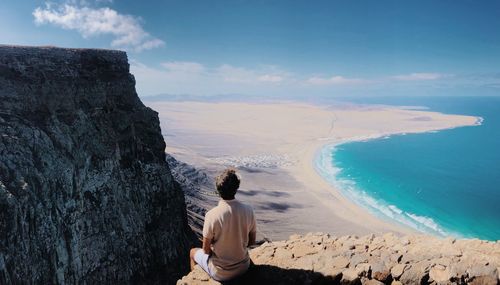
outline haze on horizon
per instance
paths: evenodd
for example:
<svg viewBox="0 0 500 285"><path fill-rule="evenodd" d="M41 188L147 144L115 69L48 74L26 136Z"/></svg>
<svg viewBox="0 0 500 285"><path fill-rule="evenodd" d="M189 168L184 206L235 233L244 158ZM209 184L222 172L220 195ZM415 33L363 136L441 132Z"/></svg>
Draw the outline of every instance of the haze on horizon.
<svg viewBox="0 0 500 285"><path fill-rule="evenodd" d="M52 45L66 47L113 48L127 51L131 65L131 71L136 77L138 94L143 97L160 94L185 94L202 96L232 94L247 96L292 97L317 96L339 97L354 96L413 96L417 95L448 96L496 96L500 94L500 1L490 1L349 1L149 1L147 5L135 1L101 0L65 0L49 1L30 0L26 1L5 1L0 4L0 33L3 44L36 45Z"/></svg>

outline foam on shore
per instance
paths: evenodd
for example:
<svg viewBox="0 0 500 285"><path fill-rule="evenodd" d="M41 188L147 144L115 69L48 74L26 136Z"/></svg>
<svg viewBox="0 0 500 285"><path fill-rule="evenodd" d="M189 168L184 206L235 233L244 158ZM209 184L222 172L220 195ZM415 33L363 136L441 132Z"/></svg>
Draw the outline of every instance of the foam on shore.
<svg viewBox="0 0 500 285"><path fill-rule="evenodd" d="M396 206L375 198L371 196L362 189L357 186L355 181L339 177L341 169L334 166L333 160L336 147L340 144L331 144L322 148L317 154L315 160L315 169L320 175L337 189L339 189L344 196L358 205L368 210L380 218L393 221L425 233L444 237L449 235L458 236L458 234L446 230L430 217L416 215L416 214L404 211Z"/></svg>

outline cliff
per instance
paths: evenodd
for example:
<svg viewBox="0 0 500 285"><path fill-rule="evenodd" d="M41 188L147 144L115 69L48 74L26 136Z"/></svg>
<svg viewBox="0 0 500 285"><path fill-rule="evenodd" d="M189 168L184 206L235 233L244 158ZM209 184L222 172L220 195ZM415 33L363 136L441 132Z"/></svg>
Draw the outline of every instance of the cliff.
<svg viewBox="0 0 500 285"><path fill-rule="evenodd" d="M216 193L215 188L214 174L212 173L207 174L204 170L177 160L172 156L167 153L167 161L171 170L173 177L179 184L184 193L189 226L195 234L197 239L201 240L204 220L206 212L217 205L219 197Z"/></svg>
<svg viewBox="0 0 500 285"><path fill-rule="evenodd" d="M500 284L500 242L489 242L478 240L469 240L443 239L423 235L399 237L389 233L382 236L371 235L362 237L351 236L335 237L320 233L303 236L296 235L285 241L266 243L250 251L251 258L255 265L245 274L230 284L382 284L488 284L495 285ZM195 270L177 282L178 285L189 284L221 284L210 279L198 265Z"/></svg>
<svg viewBox="0 0 500 285"><path fill-rule="evenodd" d="M161 133L157 113L143 105L136 94L134 77L129 73L129 66L125 52L106 50L75 49L0 46L0 280L0 284L23 283L52 284L93 284L143 282L156 283L173 283L188 270L189 231L183 194L173 179L165 159L165 145Z"/></svg>

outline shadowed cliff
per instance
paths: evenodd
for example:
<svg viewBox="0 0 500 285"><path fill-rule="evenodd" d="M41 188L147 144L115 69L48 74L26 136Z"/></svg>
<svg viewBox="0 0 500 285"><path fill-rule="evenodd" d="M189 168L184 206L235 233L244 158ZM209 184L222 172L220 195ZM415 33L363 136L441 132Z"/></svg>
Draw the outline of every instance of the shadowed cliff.
<svg viewBox="0 0 500 285"><path fill-rule="evenodd" d="M126 54L120 51L102 50L0 46L0 283L74 284L79 283L127 283L132 282L171 283L188 270L189 231L183 194L173 179L165 159L165 145L161 133L157 113L143 105L136 94L134 77L130 74Z"/></svg>

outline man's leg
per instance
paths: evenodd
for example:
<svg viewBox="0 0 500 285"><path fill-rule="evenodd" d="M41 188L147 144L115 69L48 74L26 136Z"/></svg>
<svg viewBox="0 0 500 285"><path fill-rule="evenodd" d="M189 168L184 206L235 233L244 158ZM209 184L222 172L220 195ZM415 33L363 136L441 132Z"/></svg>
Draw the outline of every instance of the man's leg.
<svg viewBox="0 0 500 285"><path fill-rule="evenodd" d="M202 248L192 248L190 251L190 263L191 271L193 270L195 265L196 265L196 261L195 261L194 257L197 251L201 249Z"/></svg>
<svg viewBox="0 0 500 285"><path fill-rule="evenodd" d="M205 254L203 250L199 248L194 248L190 251L192 270L197 263L206 273L208 273L213 279L214 277L210 270L208 265L210 256L207 254Z"/></svg>

